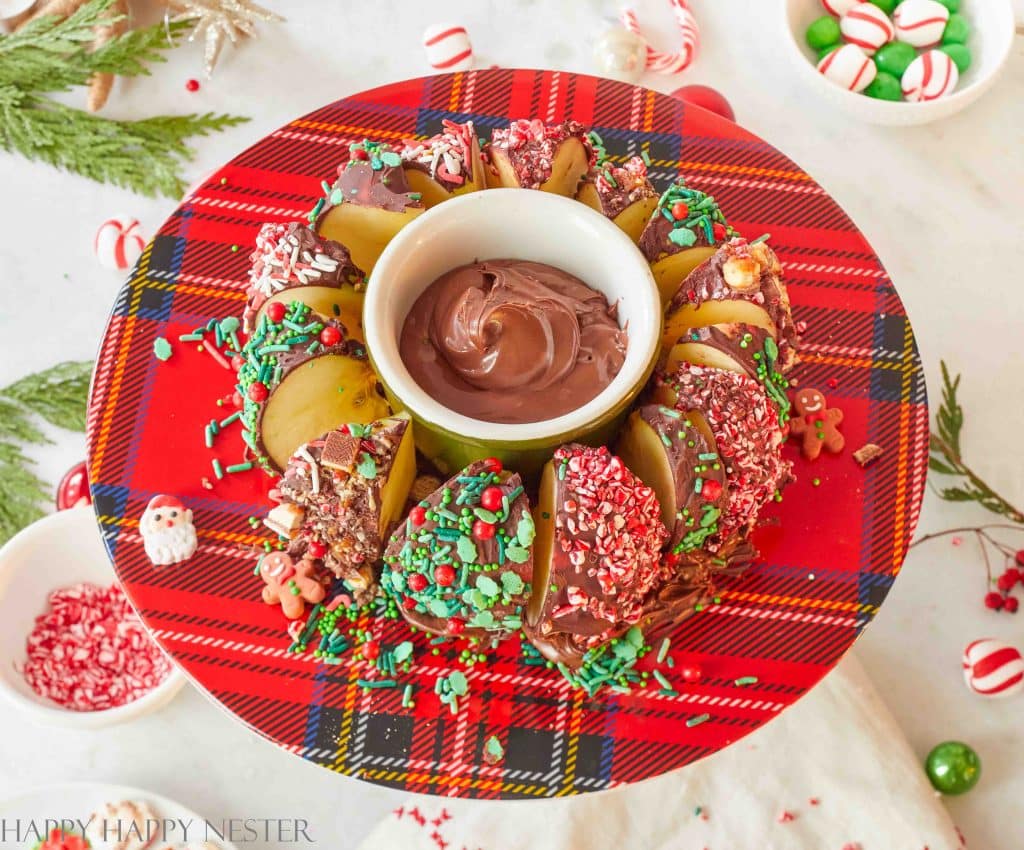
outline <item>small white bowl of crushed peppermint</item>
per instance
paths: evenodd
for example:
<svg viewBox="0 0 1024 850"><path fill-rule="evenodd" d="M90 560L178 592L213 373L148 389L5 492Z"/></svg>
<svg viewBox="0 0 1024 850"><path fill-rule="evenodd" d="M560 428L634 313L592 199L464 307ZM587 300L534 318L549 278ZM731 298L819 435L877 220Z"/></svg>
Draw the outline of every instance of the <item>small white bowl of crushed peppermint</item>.
<svg viewBox="0 0 1024 850"><path fill-rule="evenodd" d="M181 688L186 679L154 642L120 588L105 549L91 505L52 513L20 532L0 549L0 693L37 723L79 728L101 728L134 719L166 705Z"/></svg>

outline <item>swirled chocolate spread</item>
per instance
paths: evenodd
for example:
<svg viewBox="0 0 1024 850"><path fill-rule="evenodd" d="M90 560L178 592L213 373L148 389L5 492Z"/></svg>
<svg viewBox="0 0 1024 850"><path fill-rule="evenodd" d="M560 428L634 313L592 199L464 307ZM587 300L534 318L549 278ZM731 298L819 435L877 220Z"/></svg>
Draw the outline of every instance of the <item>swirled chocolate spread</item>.
<svg viewBox="0 0 1024 850"><path fill-rule="evenodd" d="M501 259L474 263L449 271L430 284L415 302L404 323L399 344L401 357L415 381L441 404L465 416L497 423L528 423L554 418L572 411L593 399L614 379L624 363L628 334L616 323L616 305L609 305L605 296L571 274L545 264L521 260Z"/></svg>

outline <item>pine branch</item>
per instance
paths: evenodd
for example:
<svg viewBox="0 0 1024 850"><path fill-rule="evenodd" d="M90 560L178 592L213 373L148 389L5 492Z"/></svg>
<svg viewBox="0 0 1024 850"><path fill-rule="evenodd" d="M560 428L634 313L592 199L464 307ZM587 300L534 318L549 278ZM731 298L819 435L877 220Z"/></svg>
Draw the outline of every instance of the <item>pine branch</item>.
<svg viewBox="0 0 1024 850"><path fill-rule="evenodd" d="M976 502L988 511L1007 518L1016 523L1024 524L1024 513L998 494L977 475L963 460L961 454L961 434L964 422L964 413L957 396L961 378L959 374L951 380L946 363L941 362L943 384L941 405L936 413L936 431L931 433L929 443L930 452L929 467L932 471L962 479L956 485L938 490L938 495L945 500L955 502Z"/></svg>
<svg viewBox="0 0 1024 850"><path fill-rule="evenodd" d="M81 432L85 430L85 402L88 396L93 364L87 361L61 363L43 372L30 375L16 382L0 392L6 397L15 401L53 425L69 430Z"/></svg>

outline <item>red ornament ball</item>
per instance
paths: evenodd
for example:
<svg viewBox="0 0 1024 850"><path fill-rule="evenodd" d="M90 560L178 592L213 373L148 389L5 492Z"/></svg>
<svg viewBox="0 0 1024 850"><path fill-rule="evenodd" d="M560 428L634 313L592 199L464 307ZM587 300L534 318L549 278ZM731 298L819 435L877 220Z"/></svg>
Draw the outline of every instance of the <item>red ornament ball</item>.
<svg viewBox="0 0 1024 850"><path fill-rule="evenodd" d="M487 457L484 462L492 473L498 473L502 471L503 465L499 459L494 457Z"/></svg>
<svg viewBox="0 0 1024 850"><path fill-rule="evenodd" d="M992 591L986 594L984 598L984 603L987 608L998 611L1004 606L1004 598L1000 593Z"/></svg>
<svg viewBox="0 0 1024 850"><path fill-rule="evenodd" d="M428 585L428 581L426 576L420 573L413 573L408 576L407 583L410 590L414 592L421 592L426 589Z"/></svg>
<svg viewBox="0 0 1024 850"><path fill-rule="evenodd" d="M684 681L691 684L701 681L703 676L703 672L699 665L693 664L687 664L680 669L680 673L682 676Z"/></svg>
<svg viewBox="0 0 1024 850"><path fill-rule="evenodd" d="M309 541L307 548L307 554L314 559L321 559L327 554L327 548L325 544L316 540Z"/></svg>
<svg viewBox="0 0 1024 850"><path fill-rule="evenodd" d="M730 121L735 121L735 114L728 100L719 92L711 87L700 85L689 85L676 90L670 94L686 103L708 110Z"/></svg>
<svg viewBox="0 0 1024 850"><path fill-rule="evenodd" d="M415 526L422 526L426 519L426 509L420 505L416 505L410 510L409 517L410 522Z"/></svg>
<svg viewBox="0 0 1024 850"><path fill-rule="evenodd" d="M263 383L258 381L252 383L249 387L247 391L248 398L253 402L260 403L264 402L268 398L269 392L267 386Z"/></svg>
<svg viewBox="0 0 1024 850"><path fill-rule="evenodd" d="M705 501L714 502L722 495L722 485L718 480L712 479L705 479L702 486L701 495Z"/></svg>
<svg viewBox="0 0 1024 850"><path fill-rule="evenodd" d="M501 508L503 496L503 492L499 487L491 486L485 489L481 494L480 502L482 507L490 511L496 511Z"/></svg>
<svg viewBox="0 0 1024 850"><path fill-rule="evenodd" d="M322 329L319 336L321 344L327 347L333 346L339 344L342 340L342 335L340 330L336 327L328 325Z"/></svg>
<svg viewBox="0 0 1024 850"><path fill-rule="evenodd" d="M1009 596L1004 599L1003 606L1004 610L1010 613L1016 613L1019 606L1019 602L1017 598L1012 596Z"/></svg>
<svg viewBox="0 0 1024 850"><path fill-rule="evenodd" d="M476 520L472 527L473 536L480 540L486 540L494 538L496 531L496 525L482 521L484 520Z"/></svg>
<svg viewBox="0 0 1024 850"><path fill-rule="evenodd" d="M441 564L436 567L434 571L434 578L437 585L441 587L446 587L450 586L454 583L456 576L454 568L448 564Z"/></svg>
<svg viewBox="0 0 1024 850"><path fill-rule="evenodd" d="M286 307L284 303L280 302L272 302L267 307L265 312L269 320L275 323L280 323L284 318L286 314Z"/></svg>
<svg viewBox="0 0 1024 850"><path fill-rule="evenodd" d="M447 628L450 634L455 635L462 634L465 630L466 626L465 621L457 618L450 618L447 623Z"/></svg>
<svg viewBox="0 0 1024 850"><path fill-rule="evenodd" d="M86 465L83 460L67 471L59 483L56 494L56 508L60 510L91 504L91 498Z"/></svg>
<svg viewBox="0 0 1024 850"><path fill-rule="evenodd" d="M199 90L200 84L198 80L193 78L186 81L185 87L187 91L191 92L195 92Z"/></svg>
<svg viewBox="0 0 1024 850"><path fill-rule="evenodd" d="M686 218L689 212L688 205L682 202L676 202L671 208L671 215L676 220L682 220Z"/></svg>
<svg viewBox="0 0 1024 850"><path fill-rule="evenodd" d="M361 648L364 658L372 661L378 659L380 652L380 644L375 640L370 640L363 644Z"/></svg>

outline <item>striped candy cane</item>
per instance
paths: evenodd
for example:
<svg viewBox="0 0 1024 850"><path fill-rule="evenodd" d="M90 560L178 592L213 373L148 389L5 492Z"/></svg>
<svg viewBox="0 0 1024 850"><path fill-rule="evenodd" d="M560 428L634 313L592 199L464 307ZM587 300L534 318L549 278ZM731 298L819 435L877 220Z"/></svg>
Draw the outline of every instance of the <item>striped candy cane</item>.
<svg viewBox="0 0 1024 850"><path fill-rule="evenodd" d="M651 71L668 75L680 73L690 66L696 56L700 38L697 21L688 7L686 0L669 0L677 24L682 36L682 45L677 53L665 53L647 46L646 68ZM636 35L643 37L636 14L633 10L628 8L621 11L620 20L625 28Z"/></svg>

